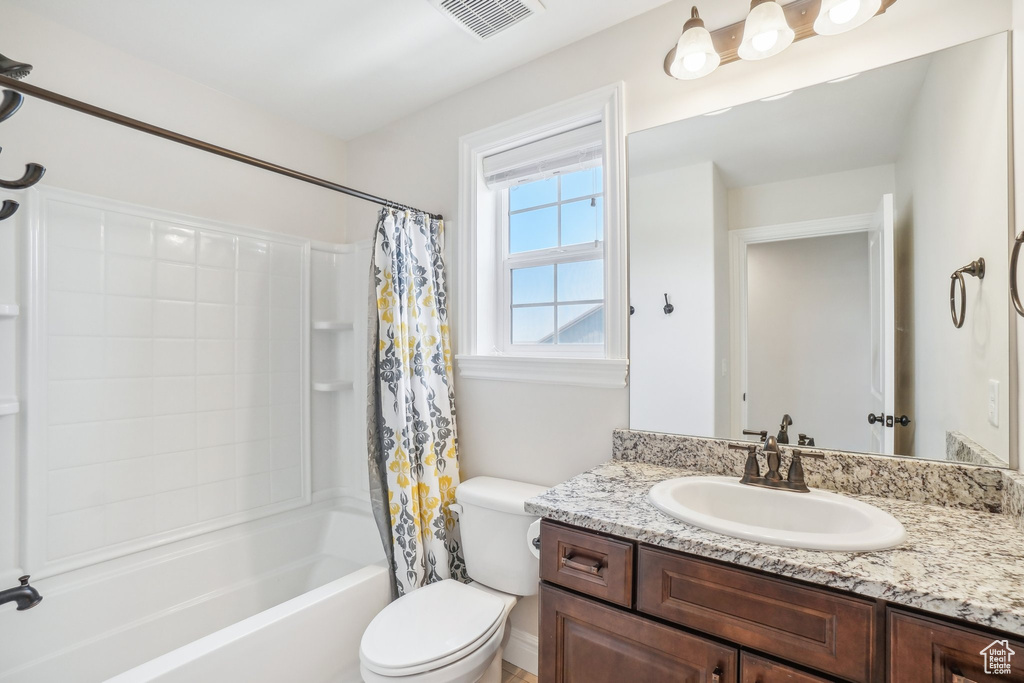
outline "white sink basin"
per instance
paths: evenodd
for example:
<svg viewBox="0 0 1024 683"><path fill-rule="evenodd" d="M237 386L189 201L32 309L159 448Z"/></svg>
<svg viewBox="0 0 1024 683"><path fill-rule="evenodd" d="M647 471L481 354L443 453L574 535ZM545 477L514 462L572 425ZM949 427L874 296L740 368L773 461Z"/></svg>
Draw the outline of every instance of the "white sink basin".
<svg viewBox="0 0 1024 683"><path fill-rule="evenodd" d="M768 489L742 484L734 477L686 477L664 481L651 488L649 500L662 511L680 520L708 530L739 538L770 544L796 548L838 551L866 551L890 548L901 544L907 536L903 525L891 515L871 505L834 493L817 490L801 493Z"/></svg>

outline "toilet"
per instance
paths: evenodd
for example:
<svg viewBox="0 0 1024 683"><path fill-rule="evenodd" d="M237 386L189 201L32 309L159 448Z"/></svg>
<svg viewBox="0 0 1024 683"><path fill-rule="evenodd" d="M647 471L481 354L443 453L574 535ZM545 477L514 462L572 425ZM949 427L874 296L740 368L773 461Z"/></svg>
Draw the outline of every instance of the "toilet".
<svg viewBox="0 0 1024 683"><path fill-rule="evenodd" d="M456 490L456 503L451 507L459 517L463 553L471 583L466 584L450 579L427 585L397 599L381 611L366 628L360 646L360 670L365 683L396 683L396 679L417 683L500 683L502 654L509 637L508 617L518 598L538 593L538 560L532 546L530 528L537 518L526 513L523 502L546 491L545 487L490 477L477 477L460 483Z"/></svg>

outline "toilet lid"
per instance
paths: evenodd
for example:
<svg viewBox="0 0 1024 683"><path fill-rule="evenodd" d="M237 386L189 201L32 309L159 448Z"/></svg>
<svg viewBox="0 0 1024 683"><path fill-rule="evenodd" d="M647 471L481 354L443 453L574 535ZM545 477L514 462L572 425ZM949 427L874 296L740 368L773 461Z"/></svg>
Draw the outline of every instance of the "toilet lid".
<svg viewBox="0 0 1024 683"><path fill-rule="evenodd" d="M453 580L444 580L421 588L398 599L383 609L372 621L364 633L361 642L361 653L364 663L375 669L405 669L431 663L465 649L489 633L504 616L505 602L497 596Z"/></svg>

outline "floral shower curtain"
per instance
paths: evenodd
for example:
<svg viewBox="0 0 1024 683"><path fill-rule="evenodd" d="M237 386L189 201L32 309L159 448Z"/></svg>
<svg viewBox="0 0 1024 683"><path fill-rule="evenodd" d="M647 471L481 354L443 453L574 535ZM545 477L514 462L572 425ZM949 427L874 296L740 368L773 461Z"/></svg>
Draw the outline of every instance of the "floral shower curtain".
<svg viewBox="0 0 1024 683"><path fill-rule="evenodd" d="M395 595L401 596L426 584L448 578L467 580L456 519L449 508L460 480L443 253L443 222L421 213L383 209L378 217L371 269L370 346L368 412L370 485L375 516L393 573Z"/></svg>

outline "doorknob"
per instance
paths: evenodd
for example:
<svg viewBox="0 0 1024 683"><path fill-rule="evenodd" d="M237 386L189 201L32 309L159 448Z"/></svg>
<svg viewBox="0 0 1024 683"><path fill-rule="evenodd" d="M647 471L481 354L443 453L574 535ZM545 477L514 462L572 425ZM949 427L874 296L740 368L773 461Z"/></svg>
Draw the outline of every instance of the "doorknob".
<svg viewBox="0 0 1024 683"><path fill-rule="evenodd" d="M911 419L906 415L902 415L901 417L895 419L896 424L901 426L906 427L911 423Z"/></svg>
<svg viewBox="0 0 1024 683"><path fill-rule="evenodd" d="M872 414L874 413L869 413L868 418L867 417L869 425L873 425L877 422L882 422L884 426L885 416L884 412L878 415Z"/></svg>

